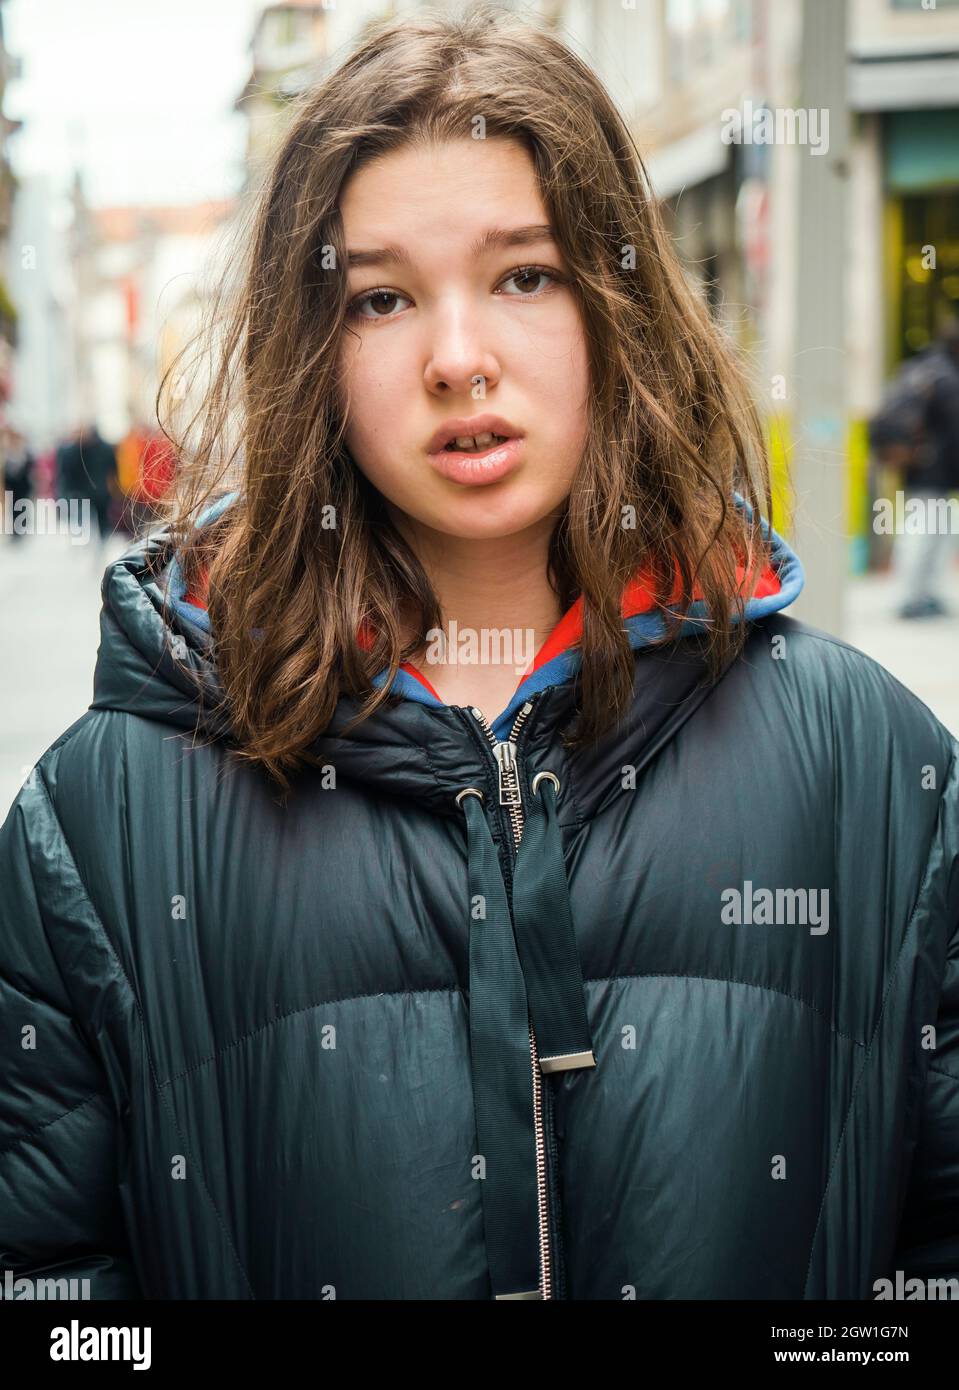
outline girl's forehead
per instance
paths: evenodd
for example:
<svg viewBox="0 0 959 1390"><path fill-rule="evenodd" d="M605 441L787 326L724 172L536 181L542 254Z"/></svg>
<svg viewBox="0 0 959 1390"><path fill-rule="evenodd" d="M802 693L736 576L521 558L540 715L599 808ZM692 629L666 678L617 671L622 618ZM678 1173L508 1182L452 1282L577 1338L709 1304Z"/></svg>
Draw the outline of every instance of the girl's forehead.
<svg viewBox="0 0 959 1390"><path fill-rule="evenodd" d="M538 190L534 164L529 154L519 142L497 137L486 141L466 138L429 145L411 142L367 160L352 172L342 188L339 203L343 215L369 201L375 201L380 191L401 189L409 195L440 184L457 186L465 197L476 184L483 184L483 198L495 197L498 189L512 193L518 185Z"/></svg>
<svg viewBox="0 0 959 1390"><path fill-rule="evenodd" d="M486 142L466 140L447 147L401 148L358 168L343 189L339 204L351 267L402 265L425 255L456 249L476 260L509 245L542 247L555 240L534 168L526 152L509 147L494 150Z"/></svg>

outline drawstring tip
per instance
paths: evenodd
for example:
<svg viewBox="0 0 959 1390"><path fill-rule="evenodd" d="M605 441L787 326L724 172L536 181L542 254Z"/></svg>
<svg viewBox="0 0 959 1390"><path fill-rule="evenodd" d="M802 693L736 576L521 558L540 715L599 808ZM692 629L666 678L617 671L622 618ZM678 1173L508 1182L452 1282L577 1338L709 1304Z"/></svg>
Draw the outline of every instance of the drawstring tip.
<svg viewBox="0 0 959 1390"><path fill-rule="evenodd" d="M540 1068L543 1073L549 1073L596 1067L596 1062L592 1050L578 1052L548 1057L540 1057Z"/></svg>

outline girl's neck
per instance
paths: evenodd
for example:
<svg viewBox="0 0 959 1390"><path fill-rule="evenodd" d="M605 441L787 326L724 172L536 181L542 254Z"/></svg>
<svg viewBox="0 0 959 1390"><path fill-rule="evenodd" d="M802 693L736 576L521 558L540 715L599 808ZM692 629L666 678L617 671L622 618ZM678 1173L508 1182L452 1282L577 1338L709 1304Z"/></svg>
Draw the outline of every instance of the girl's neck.
<svg viewBox="0 0 959 1390"><path fill-rule="evenodd" d="M401 529L423 565L441 604L443 640L433 635L411 660L447 704L478 706L491 721L506 707L525 669L563 614L559 600L547 579L549 542L556 519L549 516L533 527L511 536L468 541L413 526L405 518Z"/></svg>

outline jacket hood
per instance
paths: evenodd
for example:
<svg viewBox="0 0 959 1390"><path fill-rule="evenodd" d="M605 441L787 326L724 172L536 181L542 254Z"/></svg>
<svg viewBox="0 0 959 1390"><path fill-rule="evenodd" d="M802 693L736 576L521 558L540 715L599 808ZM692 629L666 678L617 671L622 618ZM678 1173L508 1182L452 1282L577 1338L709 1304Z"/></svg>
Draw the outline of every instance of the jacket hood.
<svg viewBox="0 0 959 1390"><path fill-rule="evenodd" d="M228 716L211 709L223 696L212 656L212 641L202 595L188 594L166 530L139 539L106 568L102 582L101 639L94 677L93 709L122 710L215 738L230 738ZM386 741L409 769L411 744L420 736L436 761L436 732L461 718L462 710L445 704L423 674L408 664L398 671L390 691L401 698L340 740L338 732L358 707L351 697L343 695L323 743L335 743L338 764L347 744L372 743L382 760ZM570 693L580 664L577 642L582 630L582 600L578 599L557 624L524 672L506 709L490 722L497 739L506 739L521 707L549 689ZM763 533L772 538L771 560L744 612L749 622L785 608L800 592L804 579L801 563L785 541L763 521ZM653 604L648 577L638 572L623 594L624 625L634 652L657 653L657 666L668 648L650 646L663 631L663 618ZM658 693L664 710L672 710L702 672L702 662L695 658L670 662L671 672L685 671L678 690L672 677ZM698 599L691 608L680 636L702 635L706 606ZM230 492L202 512L198 525L214 519L237 495ZM195 689L169 649L171 644L200 687ZM646 694L659 689L659 678L647 669ZM646 708L636 714L649 726L652 711ZM372 755L369 745L360 758L370 768ZM749 514L748 504L736 493L735 504ZM688 650L698 645L679 642L670 645ZM374 679L377 686L385 684L385 670ZM569 701L561 701L555 709L556 717Z"/></svg>

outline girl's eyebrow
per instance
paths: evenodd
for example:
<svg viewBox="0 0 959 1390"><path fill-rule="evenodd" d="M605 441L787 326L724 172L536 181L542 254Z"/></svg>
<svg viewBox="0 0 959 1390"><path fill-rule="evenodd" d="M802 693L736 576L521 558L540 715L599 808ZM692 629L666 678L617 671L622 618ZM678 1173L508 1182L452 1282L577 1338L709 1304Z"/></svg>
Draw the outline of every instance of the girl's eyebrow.
<svg viewBox="0 0 959 1390"><path fill-rule="evenodd" d="M550 225L531 224L509 229L492 228L483 233L469 248L469 255L473 258L481 256L490 250L516 246L522 246L544 242L556 243ZM411 266L411 257L403 248L388 244L385 248L348 251L347 261L348 267L392 264Z"/></svg>

